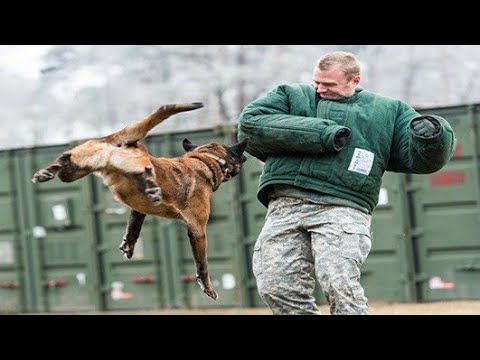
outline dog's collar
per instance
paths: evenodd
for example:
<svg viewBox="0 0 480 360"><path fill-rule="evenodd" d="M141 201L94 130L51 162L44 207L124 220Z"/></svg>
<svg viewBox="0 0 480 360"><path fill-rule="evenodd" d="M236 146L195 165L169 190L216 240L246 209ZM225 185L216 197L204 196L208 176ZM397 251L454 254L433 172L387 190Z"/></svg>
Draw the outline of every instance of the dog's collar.
<svg viewBox="0 0 480 360"><path fill-rule="evenodd" d="M224 176L225 180L230 180L231 176L229 174L229 170L227 166L226 165L226 160L218 157L212 154L207 153L203 153L206 155L217 161L219 163L222 173Z"/></svg>
<svg viewBox="0 0 480 360"><path fill-rule="evenodd" d="M227 162L223 159L216 156L212 154L206 153L202 153L212 158L218 162L222 167L225 167L226 163Z"/></svg>
<svg viewBox="0 0 480 360"><path fill-rule="evenodd" d="M222 182L230 180L231 178L228 167L226 165L226 160L219 157L215 155L204 152L205 153L199 153L196 155L205 155L211 158L217 162L219 166L221 174L223 175L223 179L219 182L217 170L218 171L219 170L212 169L210 165L202 160L200 156L193 156L195 157L203 162L209 168L212 173L213 177L211 180L212 188L213 186L213 191L216 191Z"/></svg>

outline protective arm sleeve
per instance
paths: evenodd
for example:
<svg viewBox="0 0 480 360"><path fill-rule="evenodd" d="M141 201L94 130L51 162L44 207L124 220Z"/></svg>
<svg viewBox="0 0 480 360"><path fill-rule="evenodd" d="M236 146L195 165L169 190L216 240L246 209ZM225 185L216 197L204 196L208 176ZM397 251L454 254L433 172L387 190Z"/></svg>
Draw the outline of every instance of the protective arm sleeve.
<svg viewBox="0 0 480 360"><path fill-rule="evenodd" d="M299 116L290 114L290 100L281 85L264 96L257 99L247 105L240 115L239 119L238 140L249 137L249 143L245 151L264 162L269 154L288 153L322 154L341 151L351 132L347 127L341 126L331 120L312 117Z"/></svg>
<svg viewBox="0 0 480 360"><path fill-rule="evenodd" d="M452 155L456 144L456 138L453 130L448 122L442 117L435 115L421 115L408 105L403 105L396 119L394 137L392 146L390 159L387 168L390 171L423 174L427 174L435 172L441 169L448 162Z"/></svg>

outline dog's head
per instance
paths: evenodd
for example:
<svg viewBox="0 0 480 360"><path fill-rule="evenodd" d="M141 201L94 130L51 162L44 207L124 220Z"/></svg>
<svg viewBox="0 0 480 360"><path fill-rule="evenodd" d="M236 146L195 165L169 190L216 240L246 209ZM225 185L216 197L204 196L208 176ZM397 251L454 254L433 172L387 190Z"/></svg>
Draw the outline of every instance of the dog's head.
<svg viewBox="0 0 480 360"><path fill-rule="evenodd" d="M242 165L247 159L243 154L248 143L248 138L246 138L241 141L232 145L224 145L226 144L212 142L204 145L196 145L192 143L187 139L184 139L182 144L185 151L190 152L194 151L201 154L205 154L216 160L219 164L224 176L224 181L228 181L234 177L240 172Z"/></svg>

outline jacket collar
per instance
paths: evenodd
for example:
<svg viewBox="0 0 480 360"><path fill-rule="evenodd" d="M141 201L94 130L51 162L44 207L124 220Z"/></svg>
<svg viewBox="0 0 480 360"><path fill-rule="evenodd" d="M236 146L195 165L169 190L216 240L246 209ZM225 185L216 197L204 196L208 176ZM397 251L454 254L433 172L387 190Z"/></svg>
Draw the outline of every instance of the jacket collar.
<svg viewBox="0 0 480 360"><path fill-rule="evenodd" d="M334 101L336 101L344 103L351 103L355 102L358 98L360 93L364 90L361 86L357 86L353 95L349 97L342 98L337 100Z"/></svg>
<svg viewBox="0 0 480 360"><path fill-rule="evenodd" d="M353 95L352 96L339 99L335 100L330 100L333 101L344 103L351 103L355 102L358 98L360 93L365 90L360 86L357 86ZM319 95L315 91L315 96L316 102L318 105L318 101L321 99Z"/></svg>

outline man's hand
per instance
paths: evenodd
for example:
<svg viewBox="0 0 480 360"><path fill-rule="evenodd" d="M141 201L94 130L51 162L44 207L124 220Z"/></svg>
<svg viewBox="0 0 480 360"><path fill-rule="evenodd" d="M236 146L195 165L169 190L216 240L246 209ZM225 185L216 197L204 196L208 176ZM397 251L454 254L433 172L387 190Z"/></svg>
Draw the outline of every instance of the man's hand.
<svg viewBox="0 0 480 360"><path fill-rule="evenodd" d="M437 128L434 123L430 120L423 118L424 119L414 120L412 123L412 129L415 135L418 136L422 137L427 138L431 137L437 133Z"/></svg>
<svg viewBox="0 0 480 360"><path fill-rule="evenodd" d="M347 128L343 128L335 134L334 141L334 146L335 150L340 151L344 146L348 139L350 135L350 130Z"/></svg>

